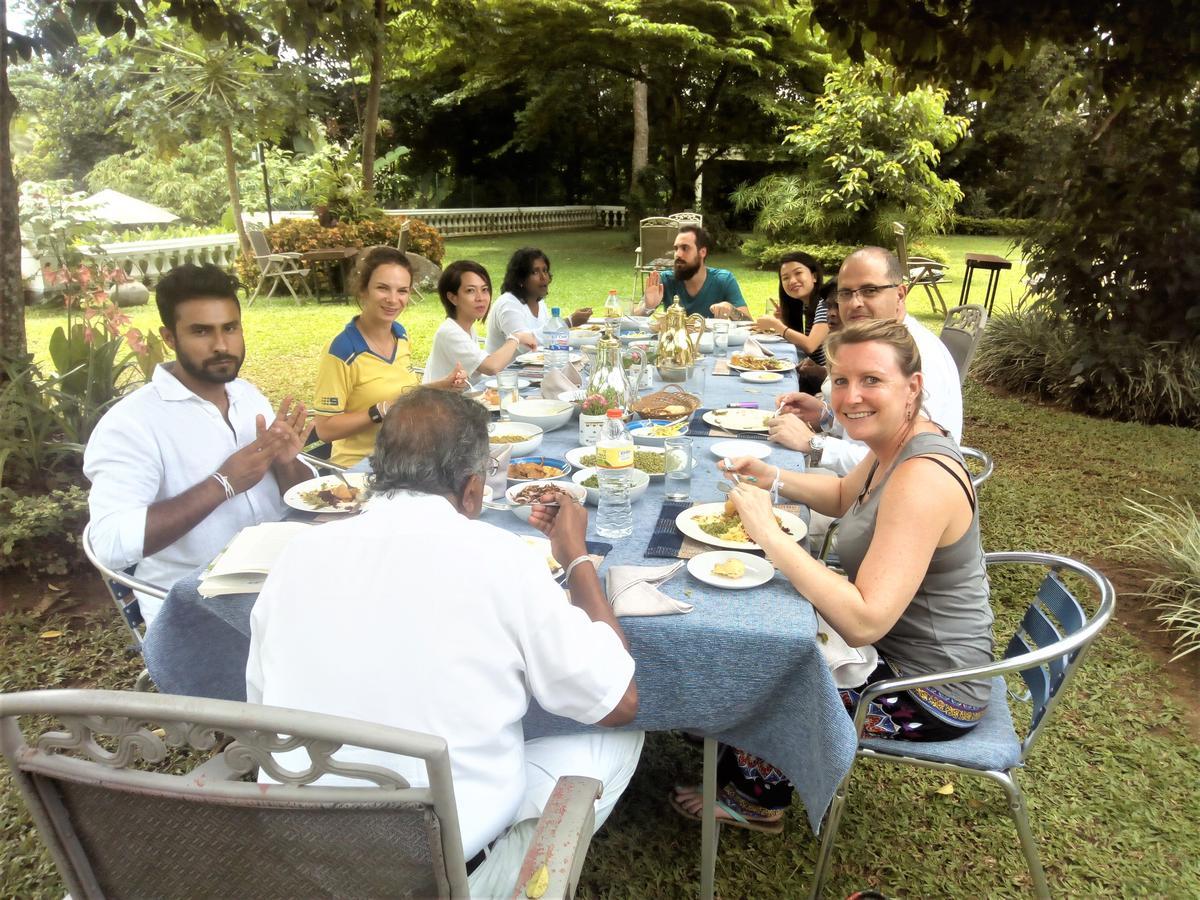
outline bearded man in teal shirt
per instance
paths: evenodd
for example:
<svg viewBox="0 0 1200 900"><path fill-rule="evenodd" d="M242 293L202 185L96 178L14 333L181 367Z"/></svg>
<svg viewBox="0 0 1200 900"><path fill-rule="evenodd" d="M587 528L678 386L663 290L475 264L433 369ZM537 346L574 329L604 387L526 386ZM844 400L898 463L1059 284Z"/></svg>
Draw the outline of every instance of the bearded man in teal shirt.
<svg viewBox="0 0 1200 900"><path fill-rule="evenodd" d="M729 270L706 266L706 260L711 240L702 226L684 225L674 240L674 263L671 273L654 272L648 277L643 301L634 311L634 315L646 315L664 301L677 295L687 314L698 313L707 318L752 319L735 277Z"/></svg>

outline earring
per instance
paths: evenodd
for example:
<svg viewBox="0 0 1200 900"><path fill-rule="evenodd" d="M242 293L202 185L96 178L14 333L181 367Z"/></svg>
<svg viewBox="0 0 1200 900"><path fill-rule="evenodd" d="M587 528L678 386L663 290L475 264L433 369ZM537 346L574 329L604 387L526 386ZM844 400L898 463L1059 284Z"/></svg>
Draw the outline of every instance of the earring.
<svg viewBox="0 0 1200 900"><path fill-rule="evenodd" d="M906 403L906 410L905 415L906 421L911 421L914 413L913 406L911 399Z"/></svg>

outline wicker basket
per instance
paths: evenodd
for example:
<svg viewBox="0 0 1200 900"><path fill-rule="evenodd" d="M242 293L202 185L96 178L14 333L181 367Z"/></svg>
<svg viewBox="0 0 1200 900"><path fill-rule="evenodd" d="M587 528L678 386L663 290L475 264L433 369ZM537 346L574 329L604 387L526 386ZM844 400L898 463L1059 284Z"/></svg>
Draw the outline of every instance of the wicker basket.
<svg viewBox="0 0 1200 900"><path fill-rule="evenodd" d="M676 385L668 385L666 388L640 398L631 408L643 418L678 418L693 413L701 404L700 399L688 393Z"/></svg>

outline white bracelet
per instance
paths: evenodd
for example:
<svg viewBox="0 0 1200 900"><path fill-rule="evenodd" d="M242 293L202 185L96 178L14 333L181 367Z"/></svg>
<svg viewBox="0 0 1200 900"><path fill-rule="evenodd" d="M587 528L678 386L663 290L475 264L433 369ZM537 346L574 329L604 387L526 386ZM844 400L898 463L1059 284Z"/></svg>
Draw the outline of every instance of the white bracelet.
<svg viewBox="0 0 1200 900"><path fill-rule="evenodd" d="M569 584L571 576L575 568L580 564L584 562L590 562L595 565L589 554L586 553L577 557L568 564L565 570L564 583Z"/></svg>
<svg viewBox="0 0 1200 900"><path fill-rule="evenodd" d="M219 471L217 471L210 476L218 481L225 493L226 499L231 499L237 494L228 477Z"/></svg>
<svg viewBox="0 0 1200 900"><path fill-rule="evenodd" d="M776 476L772 483L770 490L773 504L778 504L779 500L779 494L782 482L782 475L780 467L777 464L776 469Z"/></svg>

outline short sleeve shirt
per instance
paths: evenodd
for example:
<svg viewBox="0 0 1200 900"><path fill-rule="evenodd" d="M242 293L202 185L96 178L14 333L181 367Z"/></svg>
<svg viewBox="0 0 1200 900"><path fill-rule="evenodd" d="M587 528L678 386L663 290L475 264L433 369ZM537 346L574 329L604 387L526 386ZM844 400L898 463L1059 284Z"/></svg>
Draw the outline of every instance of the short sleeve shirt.
<svg viewBox="0 0 1200 900"><path fill-rule="evenodd" d="M481 348L473 329L469 332L464 330L454 319L446 318L435 332L429 357L426 364L422 383L426 384L446 377L452 374L457 363L461 363L463 368L469 377L473 375L487 355Z"/></svg>
<svg viewBox="0 0 1200 900"><path fill-rule="evenodd" d="M729 302L734 306L743 308L747 306L736 279L729 270L713 267L707 267L705 280L698 293L694 297L688 293L684 284L676 279L672 271L661 273L661 279L664 289L663 302L670 303L675 295L679 296L680 302L688 314L698 313L709 318L712 305L723 302Z"/></svg>
<svg viewBox="0 0 1200 900"><path fill-rule="evenodd" d="M412 371L410 346L405 329L399 323L393 322L392 330L397 340L392 359L384 358L371 350L353 319L334 340L319 362L313 409L317 416L330 416L348 412L366 411L376 403L394 401L401 393L419 384L417 375ZM378 431L377 424L356 434L333 442L331 461L340 466L353 466L372 452Z"/></svg>
<svg viewBox="0 0 1200 900"><path fill-rule="evenodd" d="M486 352L490 354L498 350L509 337L518 331L528 331L533 333L540 345L543 340L543 330L549 320L549 307L546 297L540 301L538 314L534 315L527 304L523 302L510 292L506 292L495 300L487 318Z"/></svg>

